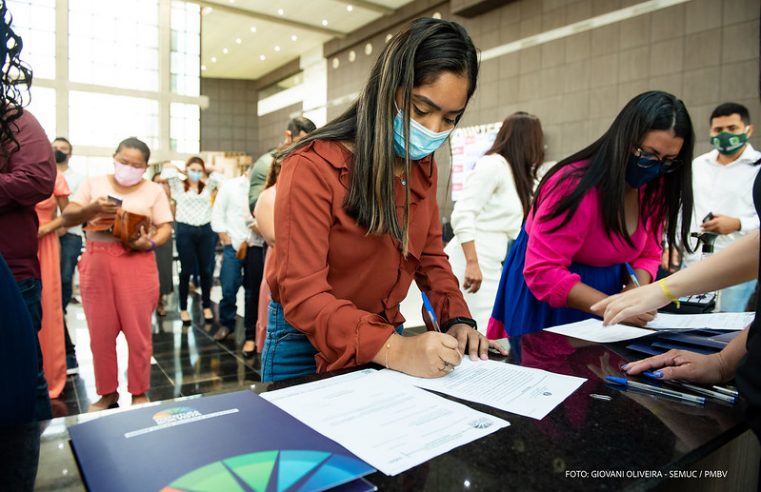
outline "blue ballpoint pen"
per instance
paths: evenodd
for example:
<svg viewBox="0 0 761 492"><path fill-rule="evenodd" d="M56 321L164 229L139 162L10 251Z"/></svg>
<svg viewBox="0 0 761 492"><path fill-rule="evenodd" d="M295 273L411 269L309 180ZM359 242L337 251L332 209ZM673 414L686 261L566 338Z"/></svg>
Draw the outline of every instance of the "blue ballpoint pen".
<svg viewBox="0 0 761 492"><path fill-rule="evenodd" d="M624 386L635 390L656 395L665 396L701 405L705 405L705 398L700 396L693 395L651 385L628 380L624 378L612 376L607 376L606 380L611 383Z"/></svg>
<svg viewBox="0 0 761 492"><path fill-rule="evenodd" d="M425 293L421 291L421 295L425 309L428 313L430 317L430 320L436 332L441 332L434 310L430 301Z"/></svg>
<svg viewBox="0 0 761 492"><path fill-rule="evenodd" d="M628 262L624 264L629 276L633 282L636 287L641 287L641 286L635 273L633 269L629 263Z"/></svg>

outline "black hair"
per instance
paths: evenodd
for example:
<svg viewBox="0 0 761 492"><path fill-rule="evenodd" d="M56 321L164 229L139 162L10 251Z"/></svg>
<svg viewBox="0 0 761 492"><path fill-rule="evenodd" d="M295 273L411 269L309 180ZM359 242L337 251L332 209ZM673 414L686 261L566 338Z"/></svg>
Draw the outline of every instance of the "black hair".
<svg viewBox="0 0 761 492"><path fill-rule="evenodd" d="M312 132L316 129L316 125L309 119L303 116L299 116L292 119L288 122L287 129L293 137L297 137L301 132L308 134Z"/></svg>
<svg viewBox="0 0 761 492"><path fill-rule="evenodd" d="M635 97L626 104L604 135L584 149L560 161L544 177L536 193L537 198L532 213L536 213L539 203L552 189L543 192L549 178L561 171L566 172L566 177L578 178L578 184L570 194L562 198L548 215L539 219L544 220L556 218L565 214L563 221L555 230L567 224L585 195L595 187L599 193L603 222L608 235L616 234L632 244L626 228L624 201L626 168L630 158L650 130L666 130L683 139L683 144L676 159L683 163L673 172L665 174L645 185L643 199L640 206L640 220L656 225L650 233L658 235L658 224L664 224L669 251L676 247L677 225L680 212L682 217L679 238L682 247L689 249L690 218L693 206L691 167L695 137L690 117L683 102L671 94L660 91L648 91ZM564 168L580 161L587 161L583 165L570 171Z"/></svg>
<svg viewBox="0 0 761 492"><path fill-rule="evenodd" d="M69 140L67 138L63 137L57 137L52 141L55 142L63 142L67 144L70 152L73 152L73 147Z"/></svg>
<svg viewBox="0 0 761 492"><path fill-rule="evenodd" d="M146 163L148 163L150 158L150 150L148 146L142 141L135 137L130 137L120 142L115 152L115 154L119 152L122 148L128 148L135 149L141 152L144 158Z"/></svg>
<svg viewBox="0 0 761 492"><path fill-rule="evenodd" d="M397 157L394 150L394 133L393 122L396 115L396 93L400 88L403 92L402 109L404 117L405 152L403 178L407 179L410 175L409 142L409 126L413 88L433 83L445 72L464 76L468 80L467 100L471 98L476 88L479 65L476 49L466 30L455 22L430 18L418 18L389 40L372 67L369 80L356 101L341 115L284 151L285 156L315 140L351 141L354 147L350 187L344 206L346 212L371 234L388 234L400 243L404 255L408 253L409 203L409 187L405 187L405 202L402 225L398 220L393 188L394 167Z"/></svg>
<svg viewBox="0 0 761 492"><path fill-rule="evenodd" d="M732 102L728 102L721 104L714 109L709 119L710 124L714 118L726 116L730 116L733 114L738 114L743 122L746 126L751 123L749 110L744 105Z"/></svg>
<svg viewBox="0 0 761 492"><path fill-rule="evenodd" d="M0 145L4 148L3 153L12 153L19 149L19 145L15 134L19 131L16 122L23 114L23 106L28 102L29 88L32 82L33 76L31 68L25 63L20 60L20 54L23 48L23 39L14 32L11 26L12 22L12 17L4 0L0 0L0 99ZM11 144L15 148L11 150L6 145Z"/></svg>

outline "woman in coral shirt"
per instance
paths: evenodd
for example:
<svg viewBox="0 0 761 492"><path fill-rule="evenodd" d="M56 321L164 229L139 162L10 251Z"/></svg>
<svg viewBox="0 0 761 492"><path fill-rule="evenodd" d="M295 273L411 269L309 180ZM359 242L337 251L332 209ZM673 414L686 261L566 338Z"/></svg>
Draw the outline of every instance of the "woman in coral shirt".
<svg viewBox="0 0 761 492"><path fill-rule="evenodd" d="M390 40L374 65L368 83L358 100L342 115L286 150L278 183L275 210L276 237L275 264L266 276L272 292L262 366L263 380L272 381L374 362L415 376L436 377L449 373L466 352L474 359L487 357L488 341L475 330L475 326L443 250L436 194L437 168L431 154L443 143L462 115L476 85L478 66L476 51L466 31L456 23L428 18L416 20ZM433 304L443 333L429 332L413 337L400 337L403 319L398 308L414 279Z"/></svg>

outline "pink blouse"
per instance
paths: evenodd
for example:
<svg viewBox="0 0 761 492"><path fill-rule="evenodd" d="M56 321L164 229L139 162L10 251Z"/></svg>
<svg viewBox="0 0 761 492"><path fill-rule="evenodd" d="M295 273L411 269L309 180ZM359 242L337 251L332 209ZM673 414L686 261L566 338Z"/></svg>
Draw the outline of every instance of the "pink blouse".
<svg viewBox="0 0 761 492"><path fill-rule="evenodd" d="M596 188L585 195L567 225L553 232L549 232L563 221L565 214L550 220L544 220L560 200L572 192L580 179L567 176L571 170L580 167L583 163L575 163L550 178L543 186L538 209L527 217L525 228L528 238L524 269L524 275L527 286L538 299L556 308L566 307L569 291L582 280L579 275L568 271L572 262L591 266L602 267L628 262L634 268L644 269L655 279L662 251L660 242L663 224L656 224L657 234L653 234L652 223L645 224L640 220L634 233L631 237L631 246L621 236L607 234L604 226L599 193Z"/></svg>

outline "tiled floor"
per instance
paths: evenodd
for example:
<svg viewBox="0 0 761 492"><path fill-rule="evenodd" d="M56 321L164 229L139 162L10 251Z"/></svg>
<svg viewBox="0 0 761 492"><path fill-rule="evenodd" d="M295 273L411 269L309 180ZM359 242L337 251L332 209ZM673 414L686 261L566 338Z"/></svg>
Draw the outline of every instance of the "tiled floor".
<svg viewBox="0 0 761 492"><path fill-rule="evenodd" d="M194 319L191 326L182 326L175 304L168 305L168 316L161 318L154 316L153 335L153 356L151 372L151 389L146 393L152 401L239 388L246 388L261 380L258 372L259 356L249 359L244 358L240 350L245 339L241 318L235 332L222 342L215 342L212 337L218 327L216 323L204 324L200 310L200 296L194 295L188 307ZM90 404L99 398L96 392L92 356L89 345L89 335L81 304L70 304L67 310L67 322L70 332L74 334L79 371L78 375L69 376L62 396L52 402L55 417L70 415L86 412ZM127 343L121 334L117 341L117 352L119 372L119 404L121 408L131 406L131 396L127 390ZM175 302L172 295L169 302Z"/></svg>

